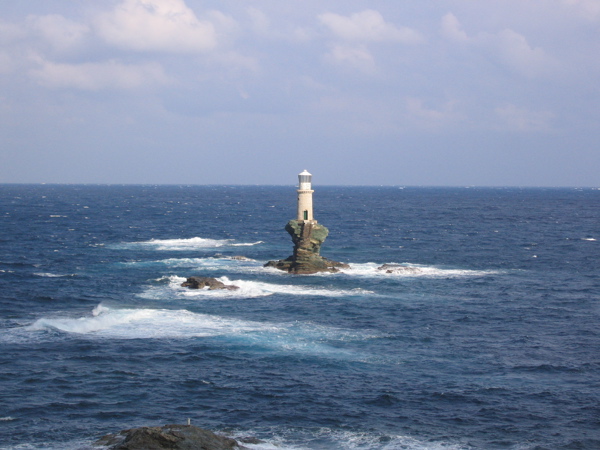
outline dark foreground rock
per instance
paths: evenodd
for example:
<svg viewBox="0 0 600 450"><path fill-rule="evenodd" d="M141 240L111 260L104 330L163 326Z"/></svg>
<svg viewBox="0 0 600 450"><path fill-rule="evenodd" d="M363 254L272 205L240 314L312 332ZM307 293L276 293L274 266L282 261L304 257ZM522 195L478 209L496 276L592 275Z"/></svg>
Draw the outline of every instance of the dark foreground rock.
<svg viewBox="0 0 600 450"><path fill-rule="evenodd" d="M93 445L105 447L109 450L218 450L246 449L234 439L217 435L210 431L190 425L167 425L160 427L142 427L121 431L121 433L105 435Z"/></svg>
<svg viewBox="0 0 600 450"><path fill-rule="evenodd" d="M202 289L206 287L210 290L236 290L240 288L238 286L230 285L226 285L219 281L214 278L208 277L199 277L196 276L187 278L186 282L181 284L182 287L188 287L191 289Z"/></svg>
<svg viewBox="0 0 600 450"><path fill-rule="evenodd" d="M283 260L275 261L269 261L264 267L272 267L295 274L311 274L321 272L338 272L340 268L350 268L347 264L334 261L328 259L320 256L320 249L329 232L327 228L313 221L304 221L292 220L287 223L285 228L292 238L294 245L293 255Z"/></svg>

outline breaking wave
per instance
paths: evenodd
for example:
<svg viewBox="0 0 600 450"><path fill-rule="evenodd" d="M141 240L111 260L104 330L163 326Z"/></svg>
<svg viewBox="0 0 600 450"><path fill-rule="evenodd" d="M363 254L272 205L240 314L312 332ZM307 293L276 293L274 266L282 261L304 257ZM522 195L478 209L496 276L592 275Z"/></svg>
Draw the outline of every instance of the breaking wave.
<svg viewBox="0 0 600 450"><path fill-rule="evenodd" d="M261 241L250 243L237 243L232 239L209 239L196 237L185 239L153 239L148 241L134 242L128 242L114 245L111 247L118 249L141 249L161 251L182 251L230 246L252 246L264 243Z"/></svg>
<svg viewBox="0 0 600 450"><path fill-rule="evenodd" d="M240 439L246 436L255 434L259 435L262 442L258 444L243 444L249 448L257 450L305 450L313 448L331 449L333 448L351 450L357 449L368 450L394 450L398 449L415 450L464 450L472 447L463 445L444 442L435 443L428 441L423 441L409 436L394 434L389 435L375 432L345 431L336 430L325 427L321 427L313 429L270 429L266 431L267 436L263 436L261 432L247 431L234 432L233 437ZM289 442L289 436L294 436L296 442Z"/></svg>
<svg viewBox="0 0 600 450"><path fill-rule="evenodd" d="M297 285L271 283L256 281L232 280L224 276L216 279L227 285L239 286L239 290L222 290L192 289L181 287L186 278L174 275L157 279L158 283L167 281L167 285L154 286L139 295L140 297L157 300L169 300L185 298L195 298L202 299L230 297L237 298L253 298L267 296L275 294L313 296L336 297L359 295L371 295L375 292L359 288L347 290Z"/></svg>
<svg viewBox="0 0 600 450"><path fill-rule="evenodd" d="M393 263L383 264L369 262L371 263L350 264L350 269L340 269L341 272L347 275L354 275L366 277L418 277L441 278L448 278L469 277L484 276L496 273L498 271L487 271L463 269L454 269L403 263L404 264ZM389 266L386 268L381 268L384 266Z"/></svg>
<svg viewBox="0 0 600 450"><path fill-rule="evenodd" d="M34 273L35 276L51 278L71 277L75 276L75 274L63 274L43 273Z"/></svg>
<svg viewBox="0 0 600 450"><path fill-rule="evenodd" d="M225 319L209 315L192 313L186 310L143 309L113 309L100 304L92 312L91 316L75 318L40 318L27 328L31 331L36 331L52 329L74 334L95 334L101 336L117 338L166 338L211 336L236 332L237 333L256 330L256 326L244 321Z"/></svg>
<svg viewBox="0 0 600 450"><path fill-rule="evenodd" d="M339 347L345 343L381 337L377 332L349 330L336 328L310 323L277 323L259 322L191 312L186 310L146 309L113 309L100 304L93 310L91 315L77 318L66 317L42 318L23 329L28 332L58 331L71 334L113 339L169 339L214 338L220 337L233 341L237 344L337 358L367 361L369 356Z"/></svg>
<svg viewBox="0 0 600 450"><path fill-rule="evenodd" d="M188 268L200 270L231 270L247 272L255 272L262 269L263 263L249 259L238 259L223 256L221 257L194 258L172 258L150 261L134 261L118 263L127 266L165 266L171 268Z"/></svg>

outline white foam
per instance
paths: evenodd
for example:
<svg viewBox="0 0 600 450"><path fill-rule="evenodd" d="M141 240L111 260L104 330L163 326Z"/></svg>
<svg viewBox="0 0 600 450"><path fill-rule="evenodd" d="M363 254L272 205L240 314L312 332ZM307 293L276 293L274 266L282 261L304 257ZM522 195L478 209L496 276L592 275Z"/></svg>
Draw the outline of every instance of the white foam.
<svg viewBox="0 0 600 450"><path fill-rule="evenodd" d="M237 243L229 244L234 247L241 246L253 246L264 243L264 241L256 241L258 242L250 243Z"/></svg>
<svg viewBox="0 0 600 450"><path fill-rule="evenodd" d="M359 288L350 290L331 289L320 287L303 286L284 284L279 284L256 281L239 280L232 280L224 276L216 279L227 285L233 285L240 288L236 290L223 290L191 289L180 286L187 278L174 275L155 280L161 282L167 281L168 285L152 286L138 296L155 300L175 300L185 298L203 299L220 298L252 298L268 296L275 294L311 296L338 297L357 295L374 295L372 291Z"/></svg>
<svg viewBox="0 0 600 450"><path fill-rule="evenodd" d="M16 420L15 418L8 416L6 417L0 417L0 421L12 421Z"/></svg>
<svg viewBox="0 0 600 450"><path fill-rule="evenodd" d="M231 239L209 239L197 237L185 239L154 239L147 241L122 243L113 247L123 249L143 249L163 251L183 251L210 248L217 248L225 246L254 246L262 243L262 241L251 243L236 243Z"/></svg>
<svg viewBox="0 0 600 450"><path fill-rule="evenodd" d="M351 264L349 269L340 269L341 272L347 275L351 275L367 277L397 277L408 278L421 277L436 278L484 276L496 273L495 271L485 271L462 269L450 269L433 266L428 266L404 263L400 264L396 263L387 263L394 266L401 266L400 270L393 270L392 273L387 273L386 270L379 270L382 264L369 262L371 263Z"/></svg>
<svg viewBox="0 0 600 450"><path fill-rule="evenodd" d="M588 241L598 241L594 238L584 238L581 240Z"/></svg>
<svg viewBox="0 0 600 450"><path fill-rule="evenodd" d="M54 278L67 277L71 277L75 275L71 274L63 274L43 273L34 273L35 276L44 277Z"/></svg>
<svg viewBox="0 0 600 450"><path fill-rule="evenodd" d="M332 448L350 450L356 449L371 450L393 450L397 449L418 450L464 450L472 447L444 442L436 443L422 441L405 435L393 434L386 435L368 431L363 432L335 430L328 428L320 428L305 430L271 430L271 437L260 437L263 442L256 444L243 443L247 448L259 450L309 450L315 448ZM252 432L238 433L232 437L239 439L243 436L252 435ZM296 442L290 443L291 438Z"/></svg>
<svg viewBox="0 0 600 450"><path fill-rule="evenodd" d="M188 268L206 270L233 270L247 272L256 272L262 267L262 263L248 259L236 259L229 257L209 257L207 258L173 258L151 261L133 261L122 263L129 266L141 265L145 266L150 265L163 265L172 268Z"/></svg>
<svg viewBox="0 0 600 450"><path fill-rule="evenodd" d="M196 313L185 310L145 309L124 309L110 308L100 304L93 310L91 315L77 318L67 317L43 318L20 330L34 335L38 333L52 330L70 334L97 338L120 339L177 339L221 337L254 347L270 348L282 351L316 355L339 359L348 359L368 362L372 357L339 347L339 343L357 341L381 337L379 333L360 330L348 330L308 323L275 323L250 321L213 315ZM329 340L335 342L335 346L328 345Z"/></svg>
<svg viewBox="0 0 600 450"><path fill-rule="evenodd" d="M39 331L51 329L77 334L90 334L113 338L133 339L138 338L177 338L207 336L213 336L259 330L258 325L240 320L225 319L217 316L193 313L186 310L145 309L113 309L100 304L92 312L91 316L75 318L43 318L39 319L27 328L31 331Z"/></svg>

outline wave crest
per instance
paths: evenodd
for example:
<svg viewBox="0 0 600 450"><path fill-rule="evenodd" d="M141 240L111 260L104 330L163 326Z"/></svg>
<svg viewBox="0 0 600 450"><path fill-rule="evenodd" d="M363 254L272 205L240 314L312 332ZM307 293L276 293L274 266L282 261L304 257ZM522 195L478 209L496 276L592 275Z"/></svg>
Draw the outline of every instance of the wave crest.
<svg viewBox="0 0 600 450"><path fill-rule="evenodd" d="M222 290L192 289L181 287L186 278L175 275L163 277L155 281L162 282L167 281L168 285L154 286L139 295L143 298L147 298L155 300L174 300L184 298L195 298L199 299L206 298L252 298L268 296L276 294L292 295L335 297L375 294L373 292L362 288L345 290L298 285L270 283L257 281L233 280L225 276L215 278L225 284L237 286L239 290Z"/></svg>
<svg viewBox="0 0 600 450"><path fill-rule="evenodd" d="M148 241L132 242L121 243L113 246L113 248L122 249L137 249L163 251L182 251L211 248L217 248L227 246L253 246L263 243L263 241L259 241L251 243L237 243L232 239L210 239L198 237L183 239L152 239Z"/></svg>

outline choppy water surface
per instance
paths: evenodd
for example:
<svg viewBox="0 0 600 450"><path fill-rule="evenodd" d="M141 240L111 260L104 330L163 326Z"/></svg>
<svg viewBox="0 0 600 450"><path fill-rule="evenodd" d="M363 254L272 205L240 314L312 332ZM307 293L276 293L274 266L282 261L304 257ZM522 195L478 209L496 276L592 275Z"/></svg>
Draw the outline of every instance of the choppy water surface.
<svg viewBox="0 0 600 450"><path fill-rule="evenodd" d="M338 274L291 276L262 266L266 261L289 256L292 242L282 227L296 214L294 187L102 186L0 186L0 449L83 449L102 434L141 425L191 422L236 437L252 435L265 440L258 449L600 449L600 246L600 191L592 189L522 189L360 188L315 186L315 217L331 231L321 253L352 265ZM191 291L179 285L191 275L212 276L241 288L236 291ZM411 269L392 275L376 269L384 263L402 264ZM250 260L231 259L239 254Z"/></svg>

